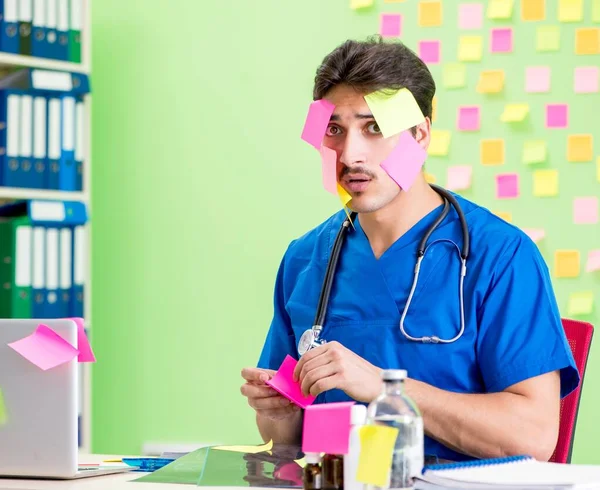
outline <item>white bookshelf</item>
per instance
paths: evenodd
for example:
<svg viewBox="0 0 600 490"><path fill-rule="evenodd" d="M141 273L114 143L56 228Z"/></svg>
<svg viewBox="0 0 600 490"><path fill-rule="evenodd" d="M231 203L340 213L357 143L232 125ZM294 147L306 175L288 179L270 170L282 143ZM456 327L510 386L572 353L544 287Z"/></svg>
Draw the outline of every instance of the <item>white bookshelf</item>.
<svg viewBox="0 0 600 490"><path fill-rule="evenodd" d="M80 201L86 204L90 216L91 212L91 101L92 97L89 93L84 99L86 117L83 180L83 190L79 192L71 192L37 189L0 187L0 201L25 200L33 199L71 201ZM83 15L81 55L81 63L75 63L0 52L0 71L4 72L11 69L23 67L80 73L91 75L91 0L83 0ZM83 443L79 450L81 454L91 454L91 368L89 362L79 365L83 367L84 381L82 395L82 437ZM86 327L90 332L91 322L91 269L90 265L91 253L91 218L86 225L86 251L85 264L86 270L85 279L84 314L86 322Z"/></svg>

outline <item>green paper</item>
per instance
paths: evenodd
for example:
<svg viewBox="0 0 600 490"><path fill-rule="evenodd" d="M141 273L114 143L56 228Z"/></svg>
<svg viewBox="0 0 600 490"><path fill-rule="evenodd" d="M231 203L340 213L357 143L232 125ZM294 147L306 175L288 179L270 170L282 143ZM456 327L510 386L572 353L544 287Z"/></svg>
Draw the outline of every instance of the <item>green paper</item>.
<svg viewBox="0 0 600 490"><path fill-rule="evenodd" d="M586 315L591 313L593 309L594 295L593 291L580 291L582 292L571 293L569 297L568 308L567 314L570 316L582 315Z"/></svg>
<svg viewBox="0 0 600 490"><path fill-rule="evenodd" d="M466 66L461 63L446 63L443 68L443 83L444 87L448 89L459 88L465 87L466 83Z"/></svg>
<svg viewBox="0 0 600 490"><path fill-rule="evenodd" d="M560 26L538 26L536 33L536 50L539 52L547 52L558 51L560 48Z"/></svg>
<svg viewBox="0 0 600 490"><path fill-rule="evenodd" d="M6 424L7 420L6 407L4 402L4 398L1 388L0 390L0 426Z"/></svg>
<svg viewBox="0 0 600 490"><path fill-rule="evenodd" d="M206 463L197 484L199 486L250 486L249 482L252 478L252 466L246 458L246 454L237 452L210 450L207 456ZM256 470L260 470L261 463L257 463ZM260 477L260 475L255 476Z"/></svg>
<svg viewBox="0 0 600 490"><path fill-rule="evenodd" d="M541 163L546 161L547 155L547 148L545 140L529 140L524 143L522 158L523 163L528 165L530 164Z"/></svg>
<svg viewBox="0 0 600 490"><path fill-rule="evenodd" d="M387 138L422 123L425 119L412 93L407 88L403 88L393 93L382 90L370 93L364 97L384 137Z"/></svg>
<svg viewBox="0 0 600 490"><path fill-rule="evenodd" d="M149 474L135 480L137 482L166 483L192 484L196 485L204 469L209 448L205 447L196 450L188 454L177 459L171 463Z"/></svg>
<svg viewBox="0 0 600 490"><path fill-rule="evenodd" d="M596 23L600 23L600 0L592 0L592 12L591 16L592 18L592 22Z"/></svg>

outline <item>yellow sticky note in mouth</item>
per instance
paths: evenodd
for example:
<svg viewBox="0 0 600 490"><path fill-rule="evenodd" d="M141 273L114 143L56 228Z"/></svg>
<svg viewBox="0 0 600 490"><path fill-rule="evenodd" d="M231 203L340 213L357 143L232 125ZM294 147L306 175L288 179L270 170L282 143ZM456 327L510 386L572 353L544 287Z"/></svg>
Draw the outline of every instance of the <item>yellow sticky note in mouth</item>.
<svg viewBox="0 0 600 490"><path fill-rule="evenodd" d="M246 446L242 445L236 446L215 446L210 449L227 451L234 452L238 452L252 454L256 454L262 452L270 451L273 446L273 441L271 440L267 443L262 445L254 446Z"/></svg>
<svg viewBox="0 0 600 490"><path fill-rule="evenodd" d="M387 426L367 425L360 428L360 436L361 446L356 479L363 483L375 485L381 487L385 487L388 483L392 460L393 452L398 432L397 428Z"/></svg>

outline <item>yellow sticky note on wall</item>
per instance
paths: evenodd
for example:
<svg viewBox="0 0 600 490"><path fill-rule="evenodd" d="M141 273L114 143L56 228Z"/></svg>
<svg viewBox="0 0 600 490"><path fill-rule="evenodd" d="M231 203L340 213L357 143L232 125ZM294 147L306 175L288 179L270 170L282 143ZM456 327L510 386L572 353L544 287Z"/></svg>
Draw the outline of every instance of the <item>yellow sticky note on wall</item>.
<svg viewBox="0 0 600 490"><path fill-rule="evenodd" d="M374 0L350 0L350 8L355 10L358 9L370 7L374 4Z"/></svg>
<svg viewBox="0 0 600 490"><path fill-rule="evenodd" d="M577 250L556 250L554 257L554 276L557 278L571 278L579 276L580 270L580 252Z"/></svg>
<svg viewBox="0 0 600 490"><path fill-rule="evenodd" d="M480 156L481 164L486 165L500 165L504 164L505 152L505 145L503 139L482 139L480 143Z"/></svg>
<svg viewBox="0 0 600 490"><path fill-rule="evenodd" d="M465 36L460 36L459 40L458 55L458 60L464 62L476 62L482 60L483 50L483 41L481 36L472 36L469 35Z"/></svg>
<svg viewBox="0 0 600 490"><path fill-rule="evenodd" d="M466 83L466 65L462 63L446 63L443 67L442 75L444 87L448 89L461 88L465 87Z"/></svg>
<svg viewBox="0 0 600 490"><path fill-rule="evenodd" d="M482 93L498 93L502 91L504 86L505 74L503 70L487 70L481 72L479 78L477 86L477 92Z"/></svg>
<svg viewBox="0 0 600 490"><path fill-rule="evenodd" d="M559 0L559 4L558 17L559 21L564 22L578 22L583 20L583 0Z"/></svg>
<svg viewBox="0 0 600 490"><path fill-rule="evenodd" d="M524 21L541 21L545 19L545 4L546 0L521 0L521 19Z"/></svg>
<svg viewBox="0 0 600 490"><path fill-rule="evenodd" d="M600 181L600 157L597 158L596 167L597 167L596 171L597 175L596 174L597 180L599 183Z"/></svg>
<svg viewBox="0 0 600 490"><path fill-rule="evenodd" d="M523 148L522 159L523 163L528 165L530 164L541 163L547 160L547 145L545 140L529 140L525 142Z"/></svg>
<svg viewBox="0 0 600 490"><path fill-rule="evenodd" d="M442 4L441 0L421 0L418 5L418 26L424 27L441 26L443 17Z"/></svg>
<svg viewBox="0 0 600 490"><path fill-rule="evenodd" d="M393 451L398 433L398 429L393 427L378 425L367 425L361 427L359 433L361 445L356 478L359 482L383 487L387 486L392 462Z"/></svg>
<svg viewBox="0 0 600 490"><path fill-rule="evenodd" d="M488 6L486 14L488 19L507 19L511 18L513 10L513 0L489 0Z"/></svg>
<svg viewBox="0 0 600 490"><path fill-rule="evenodd" d="M504 111L500 118L502 122L521 122L526 118L529 113L529 104L517 103L519 104L507 104L504 109Z"/></svg>
<svg viewBox="0 0 600 490"><path fill-rule="evenodd" d="M7 415L6 408L4 400L4 397L1 388L0 389L0 426L6 424L7 420Z"/></svg>
<svg viewBox="0 0 600 490"><path fill-rule="evenodd" d="M391 94L387 91L380 90L366 95L364 97L385 139L406 130L413 127L423 122L425 118L412 93L407 88L403 88Z"/></svg>
<svg viewBox="0 0 600 490"><path fill-rule="evenodd" d="M596 23L600 23L600 0L592 0L592 22Z"/></svg>
<svg viewBox="0 0 600 490"><path fill-rule="evenodd" d="M499 217L503 219L505 221L509 223L512 223L512 213L508 212L500 211L494 211L494 214Z"/></svg>
<svg viewBox="0 0 600 490"><path fill-rule="evenodd" d="M434 96L432 100L432 122L435 122L437 119L437 105L438 99L437 101L437 96Z"/></svg>
<svg viewBox="0 0 600 490"><path fill-rule="evenodd" d="M568 136L567 145L567 160L570 162L588 162L593 160L593 136L590 134L574 134Z"/></svg>
<svg viewBox="0 0 600 490"><path fill-rule="evenodd" d="M578 28L576 31L575 54L579 55L589 55L600 54L600 28Z"/></svg>
<svg viewBox="0 0 600 490"><path fill-rule="evenodd" d="M431 136L430 143L428 149L428 154L434 156L445 156L448 154L451 137L451 132L447 130L440 130L433 129L431 132Z"/></svg>
<svg viewBox="0 0 600 490"><path fill-rule="evenodd" d="M539 52L549 52L558 51L560 48L560 26L539 26L536 30L536 50Z"/></svg>
<svg viewBox="0 0 600 490"><path fill-rule="evenodd" d="M534 170L533 177L533 195L536 197L553 197L558 195L559 189L559 177L558 170L554 169Z"/></svg>
<svg viewBox="0 0 600 490"><path fill-rule="evenodd" d="M587 315L593 312L594 295L593 291L581 291L579 292L571 293L569 296L567 314L570 316Z"/></svg>

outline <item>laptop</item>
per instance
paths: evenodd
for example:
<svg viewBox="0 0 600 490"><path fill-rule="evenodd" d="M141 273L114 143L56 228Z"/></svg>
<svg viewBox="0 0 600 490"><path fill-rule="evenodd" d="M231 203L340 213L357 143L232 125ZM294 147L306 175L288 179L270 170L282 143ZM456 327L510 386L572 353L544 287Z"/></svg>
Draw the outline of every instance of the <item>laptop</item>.
<svg viewBox="0 0 600 490"><path fill-rule="evenodd" d="M45 371L33 364L7 345L32 334L41 323L48 326L73 345L77 347L77 326L74 321L66 319L0 319L0 388L2 395L5 415L0 422L0 477L51 479L72 479L131 471L132 467L90 467L79 470L78 459L78 362L76 358L71 361Z"/></svg>

